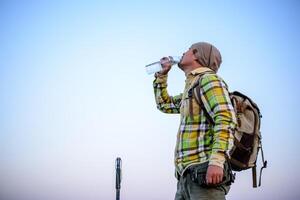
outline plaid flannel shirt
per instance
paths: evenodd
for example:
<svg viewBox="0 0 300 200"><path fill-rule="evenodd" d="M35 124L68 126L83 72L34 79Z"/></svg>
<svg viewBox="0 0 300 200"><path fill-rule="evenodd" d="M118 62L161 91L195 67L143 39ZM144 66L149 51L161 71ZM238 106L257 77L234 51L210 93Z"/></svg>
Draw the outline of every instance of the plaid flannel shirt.
<svg viewBox="0 0 300 200"><path fill-rule="evenodd" d="M229 156L229 152L233 146L233 132L236 126L236 116L229 96L227 84L217 75L210 73L204 74L199 81L199 74L208 71L212 71L208 68L202 67L194 70L187 75L184 92L176 96L169 96L167 89L167 75L157 76L153 83L156 103L159 110L165 113L180 114L181 117L179 129L177 135L177 139L175 151L175 159L176 175L182 175L185 169L189 166L209 161L209 165L216 165L222 167L225 161L225 153ZM206 110L214 121L214 124L210 124L202 109L197 102L194 96L192 97L193 117L190 116L188 92L198 79L201 88L201 92L200 96Z"/></svg>

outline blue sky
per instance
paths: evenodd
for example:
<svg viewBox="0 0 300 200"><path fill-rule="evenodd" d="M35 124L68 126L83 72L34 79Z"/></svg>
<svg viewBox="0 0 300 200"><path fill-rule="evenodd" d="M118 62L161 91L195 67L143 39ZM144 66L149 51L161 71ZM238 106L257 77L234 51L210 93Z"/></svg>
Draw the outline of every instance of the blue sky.
<svg viewBox="0 0 300 200"><path fill-rule="evenodd" d="M146 74L144 66L166 55L180 55L195 42L206 41L215 45L221 52L223 60L219 73L227 83L231 91L238 90L248 94L260 106L263 117L262 122L262 132L265 157L269 160L269 168L264 171L262 188L251 189L251 172L238 173L236 182L231 189L228 199L299 199L300 193L298 188L300 176L296 171L300 161L297 149L300 138L297 127L300 109L297 105L300 95L297 86L299 69L299 13L300 5L298 1L148 1L1 1L0 3L0 115L0 196L6 199L22 200L31 199L66 199L79 200L114 199L114 160L119 155L123 161L123 178L121 195L122 199L147 199L151 200L173 199L176 188L176 181L173 175L173 153L179 120L178 115L167 115L156 110L152 88L153 77ZM169 93L174 94L180 93L183 89L185 76L177 67L170 72L169 81Z"/></svg>

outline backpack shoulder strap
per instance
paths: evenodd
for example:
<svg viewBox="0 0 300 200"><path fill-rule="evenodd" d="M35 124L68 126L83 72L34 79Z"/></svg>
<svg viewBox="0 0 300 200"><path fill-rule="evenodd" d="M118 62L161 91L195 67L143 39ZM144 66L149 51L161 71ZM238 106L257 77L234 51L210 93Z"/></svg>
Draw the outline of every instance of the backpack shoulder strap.
<svg viewBox="0 0 300 200"><path fill-rule="evenodd" d="M209 122L209 123L214 124L214 121L207 111L202 101L200 96L201 92L201 78L206 74L214 74L216 73L212 71L209 71L202 73L198 75L197 79L194 83L194 85L190 88L188 92L189 100L190 101L189 105L190 115L192 119L193 117L193 109L192 102L192 98L194 95L197 102L203 111Z"/></svg>

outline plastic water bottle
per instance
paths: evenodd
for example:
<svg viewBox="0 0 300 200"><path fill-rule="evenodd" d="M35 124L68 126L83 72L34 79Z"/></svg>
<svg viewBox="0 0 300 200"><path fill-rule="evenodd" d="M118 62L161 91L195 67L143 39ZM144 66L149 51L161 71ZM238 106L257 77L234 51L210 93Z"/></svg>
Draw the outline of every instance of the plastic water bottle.
<svg viewBox="0 0 300 200"><path fill-rule="evenodd" d="M169 62L173 65L178 64L180 61L181 57L179 56L171 56L167 57L169 59L165 61L163 61L163 63L160 61L154 62L149 64L145 66L146 70L146 71L149 75L160 71L162 70L162 64L167 63L165 62Z"/></svg>

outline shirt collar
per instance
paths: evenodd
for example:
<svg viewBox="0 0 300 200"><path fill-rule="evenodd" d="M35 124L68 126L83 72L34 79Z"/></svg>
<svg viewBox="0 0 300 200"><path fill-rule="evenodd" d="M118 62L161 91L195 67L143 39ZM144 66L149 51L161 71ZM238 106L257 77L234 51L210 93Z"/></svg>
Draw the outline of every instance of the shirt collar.
<svg viewBox="0 0 300 200"><path fill-rule="evenodd" d="M192 75L194 76L200 74L204 72L213 71L212 69L205 67L200 67L198 68L197 68L188 73L187 76Z"/></svg>

